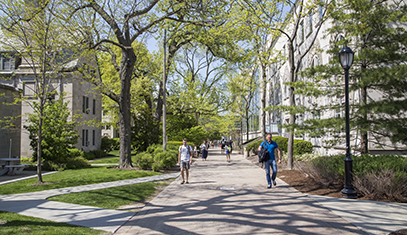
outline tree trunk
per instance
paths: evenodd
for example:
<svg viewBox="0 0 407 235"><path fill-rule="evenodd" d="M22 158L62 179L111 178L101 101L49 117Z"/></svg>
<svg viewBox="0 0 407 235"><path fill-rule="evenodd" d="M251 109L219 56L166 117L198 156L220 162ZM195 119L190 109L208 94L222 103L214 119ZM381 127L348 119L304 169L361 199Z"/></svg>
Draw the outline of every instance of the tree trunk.
<svg viewBox="0 0 407 235"><path fill-rule="evenodd" d="M267 83L266 73L265 68L266 66L262 63L262 88L261 107L261 133L263 140L263 142L266 138L266 111L265 113L266 101Z"/></svg>
<svg viewBox="0 0 407 235"><path fill-rule="evenodd" d="M290 127L288 140L287 153L287 165L288 169L293 169L293 153L294 133L293 126L295 122L295 114L290 114L289 123ZM288 47L289 49L289 64L290 68L289 75L289 82L294 82L295 78L295 72L294 55L294 51L292 43L290 43ZM292 107L295 105L294 94L294 87L290 86L289 89L289 106Z"/></svg>
<svg viewBox="0 0 407 235"><path fill-rule="evenodd" d="M131 106L130 99L131 95L130 93L131 79L136 58L133 49L129 46L130 49L123 51L123 55L120 67L121 67L120 73L121 85L121 90L119 108L120 109L119 116L120 143L119 168L125 168L132 167L131 156Z"/></svg>
<svg viewBox="0 0 407 235"><path fill-rule="evenodd" d="M38 133L37 152L37 175L38 183L43 183L42 174L42 150L41 146L42 138L42 133L43 117L44 103L40 98L40 107L39 118Z"/></svg>
<svg viewBox="0 0 407 235"><path fill-rule="evenodd" d="M367 154L368 152L368 136L367 129L364 124L360 127L361 133L361 143L360 150L361 154ZM367 103L367 90L366 86L361 89L361 100L360 100L362 108L363 107L365 107ZM367 113L365 112L361 115L363 116L362 118L365 122L363 123L367 123Z"/></svg>

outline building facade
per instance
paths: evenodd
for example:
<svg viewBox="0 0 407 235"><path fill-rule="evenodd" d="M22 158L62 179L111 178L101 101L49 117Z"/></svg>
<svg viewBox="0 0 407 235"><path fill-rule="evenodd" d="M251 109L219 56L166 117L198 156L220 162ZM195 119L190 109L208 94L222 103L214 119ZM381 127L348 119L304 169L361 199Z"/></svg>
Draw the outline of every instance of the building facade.
<svg viewBox="0 0 407 235"><path fill-rule="evenodd" d="M96 91L94 86L88 82L85 82L80 75L73 72L60 76L56 76L50 82L49 90L55 93L48 99L63 99L64 102L68 102L68 106L71 113L71 117L77 124L75 128L79 135L78 143L74 146L86 152L100 149L101 143L101 131L97 124L101 121L102 106L101 95ZM12 52L6 51L0 52L2 60L3 66L0 66L0 84L17 90L21 90L22 100L20 112L21 116L21 122L19 128L21 137L19 142L20 150L19 156L24 157L31 157L32 153L28 131L23 127L28 124L28 114L33 113L32 103L38 101L34 96L37 91L38 85L33 71L32 64L27 62L24 58L20 58ZM80 60L72 62L70 66L75 66ZM6 115L15 116L15 113L3 115L3 119Z"/></svg>

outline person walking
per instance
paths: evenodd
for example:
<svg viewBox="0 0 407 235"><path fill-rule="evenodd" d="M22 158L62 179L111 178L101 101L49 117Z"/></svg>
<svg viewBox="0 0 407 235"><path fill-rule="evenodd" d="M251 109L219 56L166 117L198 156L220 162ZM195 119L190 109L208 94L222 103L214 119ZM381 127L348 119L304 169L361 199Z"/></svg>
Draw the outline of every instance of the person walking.
<svg viewBox="0 0 407 235"><path fill-rule="evenodd" d="M191 158L192 148L188 145L187 144L187 140L185 137L183 140L183 145L180 146L179 149L178 164L180 165L180 169L182 178L182 180L181 184L185 184L184 183L188 184L190 182L188 181L189 175L189 170L190 166L192 163L192 156ZM184 179L184 169L186 172L186 176Z"/></svg>
<svg viewBox="0 0 407 235"><path fill-rule="evenodd" d="M226 144L226 158L227 162L230 162L230 153L232 152L232 148L230 144Z"/></svg>
<svg viewBox="0 0 407 235"><path fill-rule="evenodd" d="M258 149L259 152L262 148L264 148L268 150L269 158L270 156L269 160L265 161L265 165L266 177L268 185L267 188L272 188L272 182L275 187L276 185L276 181L275 181L277 174L277 163L275 157L275 150L277 150L278 154L278 163L281 163L281 152L276 142L272 140L272 134L267 132L266 136L266 140L262 142ZM270 169L271 167L273 172L271 178L270 176Z"/></svg>
<svg viewBox="0 0 407 235"><path fill-rule="evenodd" d="M202 156L202 160L205 160L206 161L208 151L207 150L207 146L205 141L204 140L200 147L201 149Z"/></svg>

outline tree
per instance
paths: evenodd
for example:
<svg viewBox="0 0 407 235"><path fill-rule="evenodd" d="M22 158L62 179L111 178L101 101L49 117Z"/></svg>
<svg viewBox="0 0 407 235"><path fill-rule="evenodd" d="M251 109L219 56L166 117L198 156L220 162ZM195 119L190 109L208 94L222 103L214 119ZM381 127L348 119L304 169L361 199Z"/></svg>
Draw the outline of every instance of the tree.
<svg viewBox="0 0 407 235"><path fill-rule="evenodd" d="M41 167L42 159L42 145L45 131L43 123L54 117L45 115L46 103L49 98L54 95L54 89L51 82L57 78L61 79L69 66L65 64L71 61L77 59L78 53L74 49L74 41L71 33L71 29L65 28L57 16L62 12L61 2L57 0L45 1L14 1L2 0L0 4L2 5L0 22L2 30L5 34L2 43L22 59L22 64L28 67L28 75L34 78L36 85L32 99L39 99L35 106L28 100L23 100L30 105L38 115L38 126L36 136L37 140L36 153L38 161L37 168L38 182L43 183Z"/></svg>
<svg viewBox="0 0 407 235"><path fill-rule="evenodd" d="M289 106L279 106L274 108L289 112L290 116L288 125L283 126L289 131L287 156L288 160L288 168L293 168L293 151L295 124L295 115L302 110L297 108L295 102L295 85L302 60L311 50L318 35L323 23L326 19L325 15L329 7L329 0L325 2L319 0L313 1L306 1L302 0L293 2L284 2L282 8L286 14L276 14L275 6L279 6L280 2L271 3L267 2L267 6L264 2L254 1L245 1L248 8L251 9L251 14L264 15L264 17L259 17L261 23L275 16L279 16L274 20L267 26L271 33L270 38L277 39L280 37L286 37L289 69L288 81L289 89ZM303 20L310 15L312 16L315 12L319 12L319 7L323 7L318 22L315 22L316 27L307 43L302 43L305 37L303 27ZM282 54L281 52L274 56L274 61L278 61ZM273 44L275 40L270 40L268 43ZM265 59L271 59L268 57L262 57ZM263 88L265 82L263 77ZM262 98L263 103L266 98ZM263 52L268 50L261 50Z"/></svg>
<svg viewBox="0 0 407 235"><path fill-rule="evenodd" d="M356 52L353 65L350 71L350 92L359 93L360 98L355 100L351 106L351 125L360 135L360 143L357 149L361 154L369 153L368 142L372 141L376 146L384 146L387 140L391 140L392 146L397 148L397 144L407 145L407 137L406 133L407 127L406 111L407 107L406 97L407 91L407 68L406 64L407 58L404 52L407 48L407 35L405 27L407 19L405 16L406 6L392 1L360 0L354 0L335 3L334 11L329 15L334 25L328 32L332 37L330 48L327 52L333 56L329 64L317 66L308 70L305 74L309 77L313 76L316 82L303 88L304 92L308 89L310 96L317 97L323 95L333 95L340 98L344 97L343 80L343 70L340 66L337 55L343 45L347 45ZM317 125L323 124L330 132L342 130L344 125L344 120L327 119L329 120L310 120ZM323 91L314 87L329 84L330 89ZM338 106L331 105L326 108L331 110L338 109ZM341 139L334 139L333 144L337 143Z"/></svg>
<svg viewBox="0 0 407 235"><path fill-rule="evenodd" d="M239 114L240 117L246 120L246 140L249 140L249 120L252 115L251 111L253 103L252 101L256 92L258 85L256 79L255 72L247 71L243 71L242 70L240 74L236 74L231 77L229 82L228 87L233 98L233 104L231 107L232 111ZM241 130L243 130L243 124L241 121Z"/></svg>
<svg viewBox="0 0 407 235"><path fill-rule="evenodd" d="M71 115L67 106L68 102L64 103L62 99L54 101L47 100L43 107L43 113L40 114L39 102L33 102L34 113L29 115L28 119L29 121L29 125L23 127L30 132L29 138L31 139L30 145L34 151L33 154L33 159L38 160L39 155L43 160L43 164L47 166L54 164L58 164L66 162L66 158L70 157L69 149L73 147L77 142L79 136L75 130L75 121L69 120ZM42 133L42 138L39 138L38 134L39 132L41 115L48 118L43 118L42 127L40 127L44 130ZM38 146L41 146L41 150L40 155L38 153ZM37 143L41 140L41 145Z"/></svg>

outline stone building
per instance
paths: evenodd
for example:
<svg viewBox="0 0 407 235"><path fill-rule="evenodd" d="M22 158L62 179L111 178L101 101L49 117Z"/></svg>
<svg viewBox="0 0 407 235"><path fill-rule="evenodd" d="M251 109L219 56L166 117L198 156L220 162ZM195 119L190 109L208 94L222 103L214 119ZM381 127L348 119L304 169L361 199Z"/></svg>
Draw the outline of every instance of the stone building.
<svg viewBox="0 0 407 235"><path fill-rule="evenodd" d="M72 72L62 76L58 76L50 82L52 91L55 91L55 95L48 98L53 99L58 99L63 98L64 102L69 102L68 105L70 112L77 122L76 130L80 136L75 147L84 151L99 150L101 145L101 129L95 125L86 124L89 123L96 123L101 121L102 105L101 94L96 91L94 85L84 81L80 75ZM37 101L34 97L38 85L35 78L32 67L25 59L20 58L15 53L8 51L0 51L1 64L0 69L0 84L16 90L21 90L21 94L23 98L20 111L21 117L21 122L19 126L21 138L20 143L20 152L18 155L24 157L31 157L32 153L28 131L24 129L24 125L27 125L28 114L33 113L32 102ZM76 66L81 64L80 60L70 61L69 66ZM8 111L7 115L3 114L2 118L9 116L14 116L18 112L9 113ZM97 71L95 76L99 76Z"/></svg>

